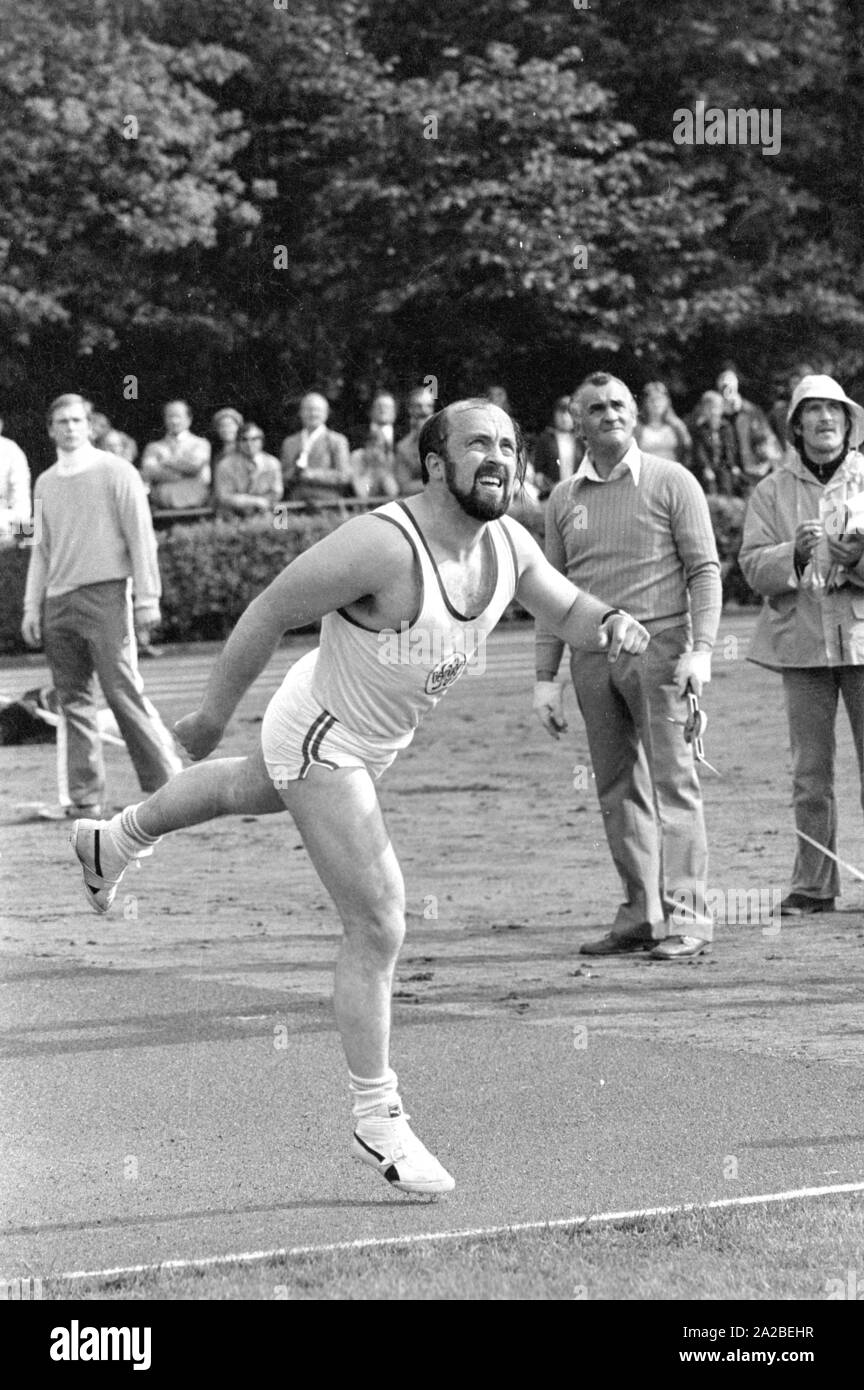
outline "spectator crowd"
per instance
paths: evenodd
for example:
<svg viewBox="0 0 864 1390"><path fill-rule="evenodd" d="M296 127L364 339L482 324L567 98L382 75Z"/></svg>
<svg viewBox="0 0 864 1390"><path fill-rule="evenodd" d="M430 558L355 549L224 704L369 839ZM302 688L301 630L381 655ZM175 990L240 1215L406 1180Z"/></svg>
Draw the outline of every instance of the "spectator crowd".
<svg viewBox="0 0 864 1390"><path fill-rule="evenodd" d="M309 391L299 402L297 428L283 439L277 453L268 451L264 430L232 405L215 410L207 434L193 432L193 414L186 400L168 401L162 410L163 434L140 450L134 439L112 425L106 414L90 411L92 445L137 466L156 526L215 515L227 519L271 513L276 506L298 511L333 509L342 514L422 490L418 442L423 424L438 406L431 389L421 385L408 394L402 415L396 394L383 388L372 397L364 432L353 440L330 426L330 402L318 391ZM642 390L635 439L642 451L677 462L692 473L707 495L743 498L780 463L789 446L785 421L787 404L800 380L813 371L803 363L778 383L774 401L768 411L742 396L738 370L730 362L718 373L715 389L706 390L686 421L677 414L668 388L662 381L649 381ZM564 395L555 400L550 423L528 444L530 460L517 506L542 506L556 484L574 475L586 448L571 411L571 397ZM0 547L32 532L30 471L22 449L4 436L0 418ZM505 387L491 384L484 393L489 400L510 409Z"/></svg>

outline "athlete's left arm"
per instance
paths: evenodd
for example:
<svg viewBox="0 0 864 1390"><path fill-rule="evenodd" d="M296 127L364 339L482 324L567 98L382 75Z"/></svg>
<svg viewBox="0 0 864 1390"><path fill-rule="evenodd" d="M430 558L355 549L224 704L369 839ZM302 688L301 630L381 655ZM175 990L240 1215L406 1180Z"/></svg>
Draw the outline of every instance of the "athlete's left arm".
<svg viewBox="0 0 864 1390"><path fill-rule="evenodd" d="M534 539L525 529L510 519L508 528L517 556L519 574L515 597L527 610L572 647L595 650L608 648L608 659L614 662L622 650L637 655L644 651L649 641L648 632L634 618L575 586L549 563Z"/></svg>

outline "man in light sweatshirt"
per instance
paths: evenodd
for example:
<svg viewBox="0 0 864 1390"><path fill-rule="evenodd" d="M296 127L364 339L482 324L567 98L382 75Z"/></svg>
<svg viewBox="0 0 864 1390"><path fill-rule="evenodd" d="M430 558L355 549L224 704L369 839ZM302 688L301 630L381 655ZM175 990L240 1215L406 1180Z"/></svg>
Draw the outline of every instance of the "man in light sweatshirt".
<svg viewBox="0 0 864 1390"><path fill-rule="evenodd" d="M144 486L134 466L93 446L89 438L91 405L77 394L59 396L48 409L48 430L58 450L57 462L37 478L34 489L34 511L41 502L41 535L31 551L21 633L29 646L43 645L65 720L58 738L58 768L61 801L73 815L101 813L105 789L105 771L96 718L94 672L125 740L143 791L154 791L182 768L171 737L151 702L145 696L137 662L137 643L148 644L150 628L159 622L160 582L154 533Z"/></svg>

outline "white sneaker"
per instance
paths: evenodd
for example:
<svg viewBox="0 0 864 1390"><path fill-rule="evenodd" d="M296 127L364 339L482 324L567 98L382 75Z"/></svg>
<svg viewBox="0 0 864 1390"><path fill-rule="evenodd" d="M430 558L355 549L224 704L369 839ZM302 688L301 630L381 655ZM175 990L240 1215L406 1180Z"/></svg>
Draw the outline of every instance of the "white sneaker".
<svg viewBox="0 0 864 1390"><path fill-rule="evenodd" d="M367 1116L359 1120L353 1136L352 1152L355 1159L377 1169L391 1185L403 1192L434 1197L452 1191L455 1187L455 1180L426 1148L409 1127L409 1118L397 1103L386 1106L387 1114Z"/></svg>
<svg viewBox="0 0 864 1390"><path fill-rule="evenodd" d="M85 897L94 911L101 914L108 912L115 898L125 869L131 861L120 853L108 831L108 821L80 819L75 821L70 836L70 843L82 867Z"/></svg>

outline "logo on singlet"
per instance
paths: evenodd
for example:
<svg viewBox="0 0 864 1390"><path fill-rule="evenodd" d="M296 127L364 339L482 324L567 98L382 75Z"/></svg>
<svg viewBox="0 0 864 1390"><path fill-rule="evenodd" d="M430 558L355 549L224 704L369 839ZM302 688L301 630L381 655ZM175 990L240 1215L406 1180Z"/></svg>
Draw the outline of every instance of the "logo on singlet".
<svg viewBox="0 0 864 1390"><path fill-rule="evenodd" d="M448 688L461 675L468 663L468 658L464 653L456 652L443 659L436 664L427 677L425 688L426 693L433 695L439 694Z"/></svg>
<svg viewBox="0 0 864 1390"><path fill-rule="evenodd" d="M406 665L424 668L428 673L425 682L425 693L438 694L461 675L466 665L472 673L481 674L486 670L486 630L466 625L458 635L440 630L436 626L415 628L403 621L400 633L390 628L377 633L377 660L383 665ZM458 640L463 649L455 652L451 649L445 654L443 648L450 645Z"/></svg>

